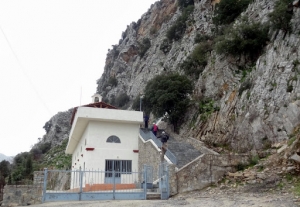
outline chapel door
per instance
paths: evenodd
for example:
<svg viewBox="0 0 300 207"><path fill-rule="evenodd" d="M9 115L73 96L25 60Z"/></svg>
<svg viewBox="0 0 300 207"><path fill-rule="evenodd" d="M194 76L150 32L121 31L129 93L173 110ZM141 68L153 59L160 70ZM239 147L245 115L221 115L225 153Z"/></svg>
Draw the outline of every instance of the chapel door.
<svg viewBox="0 0 300 207"><path fill-rule="evenodd" d="M121 161L119 160L106 160L105 163L105 183L114 183L114 181L117 185L117 183L121 183Z"/></svg>

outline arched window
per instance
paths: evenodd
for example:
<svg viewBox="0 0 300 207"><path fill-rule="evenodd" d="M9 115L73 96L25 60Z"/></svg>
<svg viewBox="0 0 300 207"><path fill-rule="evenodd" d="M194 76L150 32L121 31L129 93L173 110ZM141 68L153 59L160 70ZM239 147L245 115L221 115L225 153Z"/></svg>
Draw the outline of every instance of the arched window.
<svg viewBox="0 0 300 207"><path fill-rule="evenodd" d="M106 142L113 143L121 143L119 138L117 136L113 135L109 137L108 138L106 141Z"/></svg>

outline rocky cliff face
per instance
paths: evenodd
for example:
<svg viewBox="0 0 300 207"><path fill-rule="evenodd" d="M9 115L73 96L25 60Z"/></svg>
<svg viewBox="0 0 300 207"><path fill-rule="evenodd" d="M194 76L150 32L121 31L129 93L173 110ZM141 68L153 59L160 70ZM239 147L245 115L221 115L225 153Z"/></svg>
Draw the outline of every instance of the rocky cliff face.
<svg viewBox="0 0 300 207"><path fill-rule="evenodd" d="M45 124L43 128L45 129L46 133L40 140L36 145L39 145L45 143L51 143L52 148L58 145L61 145L64 140L68 139L69 134L71 127L70 123L73 110L74 109L70 109L64 112L59 112L55 115L48 121Z"/></svg>
<svg viewBox="0 0 300 207"><path fill-rule="evenodd" d="M252 151L257 152L261 149L267 148L272 144L287 139L296 126L300 124L300 83L298 79L300 72L299 64L300 40L299 36L300 26L300 8L293 6L292 31L287 33L283 31L269 31L271 38L261 55L245 74L238 73L243 57L240 58L218 55L213 49L209 55L206 67L195 82L195 90L191 98L195 104L191 106L180 131L180 137L190 136L210 144L226 146L240 152ZM196 46L194 39L197 34L204 34L211 35L215 28L212 20L215 1L209 0L194 0L194 12L190 15L184 35L180 40L166 43L166 34L168 30L180 16L182 12L178 7L176 0L159 0L137 21L130 24L122 35L122 39L108 52L104 72L98 82L97 91L109 101L123 93L127 94L132 101L143 92L145 86L154 76L163 72L174 71L184 73L179 66L188 56ZM268 14L273 11L275 1L259 0L254 0L242 14L251 21L264 23L269 21ZM203 99L210 99L218 109L204 119L198 111L198 102ZM140 50L145 39L150 40L150 46L142 56ZM113 84L113 79L117 79L117 83Z"/></svg>

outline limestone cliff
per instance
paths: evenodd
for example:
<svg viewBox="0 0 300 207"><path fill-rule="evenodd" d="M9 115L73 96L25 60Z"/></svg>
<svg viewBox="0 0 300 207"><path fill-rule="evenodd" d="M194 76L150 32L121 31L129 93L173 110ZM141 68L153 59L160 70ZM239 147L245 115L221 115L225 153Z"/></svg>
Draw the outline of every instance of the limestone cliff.
<svg viewBox="0 0 300 207"><path fill-rule="evenodd" d="M238 152L257 151L267 148L272 144L283 140L287 140L295 127L300 124L300 83L298 78L300 69L299 64L300 40L299 36L300 26L300 10L295 3L293 9L292 28L291 32L269 30L270 40L262 53L246 73L238 73L243 57L233 57L217 54L213 49L210 53L207 63L199 78L195 80L195 90L191 98L193 102L186 116L180 132L181 137L193 137L215 146L226 146ZM182 13L175 0L161 0L150 6L149 10L136 22L131 23L122 34L119 44L114 45L107 55L104 72L98 82L97 91L104 96L106 101L110 101L124 92L130 97L131 102L142 93L145 86L154 76L165 71L176 71L184 73L179 66L196 47L195 38L197 34L210 35L214 32L215 26L212 21L214 6L217 1L207 0L195 0L193 13L189 17L183 37L179 40L166 43L166 34L168 30L176 21ZM260 22L265 23L269 21L269 13L273 11L275 1L261 0L254 0L241 15L253 22ZM213 112L203 120L198 110L198 103L203 99L210 99L218 109ZM144 40L149 40L148 46L145 51L141 53ZM126 107L130 108L129 103Z"/></svg>
<svg viewBox="0 0 300 207"><path fill-rule="evenodd" d="M71 127L71 123L70 125L73 109L70 109L64 112L59 112L55 115L47 122L45 124L43 128L45 129L46 133L40 141L43 143L45 142L49 142L52 144L51 145L55 146L62 143L63 140L68 139L69 134Z"/></svg>

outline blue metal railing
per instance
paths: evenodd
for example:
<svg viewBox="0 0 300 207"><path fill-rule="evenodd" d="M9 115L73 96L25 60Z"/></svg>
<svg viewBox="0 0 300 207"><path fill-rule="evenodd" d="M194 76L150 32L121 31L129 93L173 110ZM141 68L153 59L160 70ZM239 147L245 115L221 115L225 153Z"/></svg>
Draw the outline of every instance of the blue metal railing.
<svg viewBox="0 0 300 207"><path fill-rule="evenodd" d="M140 134L142 138L146 141L150 139L152 139L152 140L160 149L162 146L162 142L150 131L146 131L146 132L142 129L140 129ZM177 159L175 155L168 149L165 154L170 160L172 163L177 164Z"/></svg>

